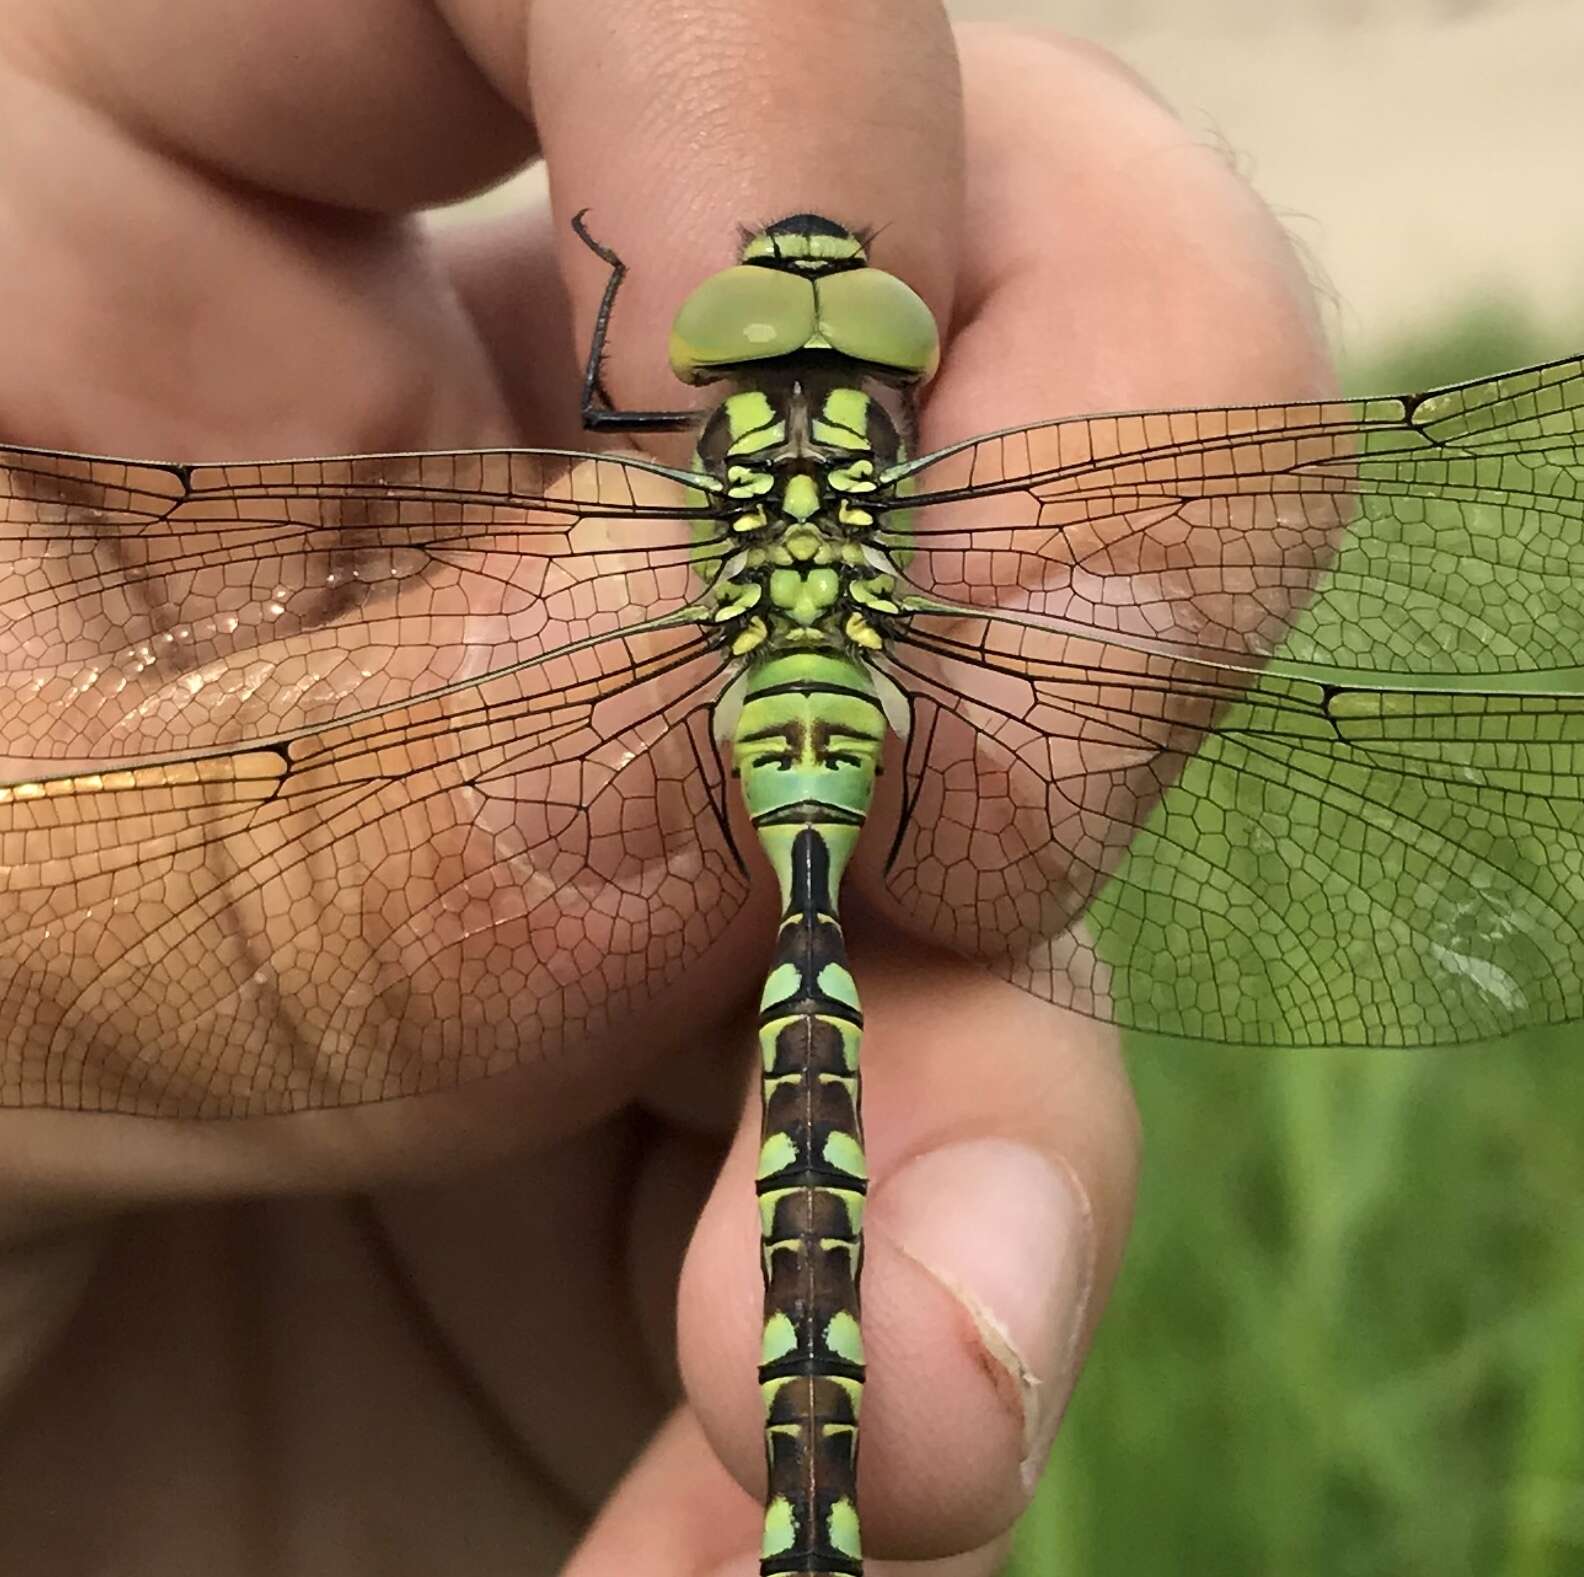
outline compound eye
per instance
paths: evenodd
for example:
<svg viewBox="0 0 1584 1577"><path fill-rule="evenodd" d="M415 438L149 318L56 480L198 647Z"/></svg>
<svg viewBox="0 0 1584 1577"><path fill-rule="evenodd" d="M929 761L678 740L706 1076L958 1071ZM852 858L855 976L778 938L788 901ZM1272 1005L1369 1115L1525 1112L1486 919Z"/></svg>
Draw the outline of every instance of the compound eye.
<svg viewBox="0 0 1584 1577"><path fill-rule="evenodd" d="M815 291L811 280L762 266L738 265L711 276L692 292L677 313L670 335L669 354L673 373L686 384L702 384L720 377L725 369L794 353L807 346L816 329Z"/></svg>
<svg viewBox="0 0 1584 1577"><path fill-rule="evenodd" d="M867 267L822 277L817 283L819 333L833 349L854 359L903 375L908 381L923 381L935 374L940 358L939 334L934 319L922 298L897 276Z"/></svg>

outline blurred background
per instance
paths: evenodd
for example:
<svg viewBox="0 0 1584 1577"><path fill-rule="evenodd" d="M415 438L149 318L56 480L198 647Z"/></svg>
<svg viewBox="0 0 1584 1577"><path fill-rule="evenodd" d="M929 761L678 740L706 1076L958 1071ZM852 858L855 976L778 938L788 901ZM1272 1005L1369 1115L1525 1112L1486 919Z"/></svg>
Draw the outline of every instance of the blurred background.
<svg viewBox="0 0 1584 1577"><path fill-rule="evenodd" d="M1470 315L1526 344L1577 349L1584 318L1584 7L1573 0L1149 0L946 0L954 17L1050 24L1105 44L1150 80L1204 140L1220 145L1278 215L1310 261L1322 293L1333 297L1330 327L1345 370L1368 370L1435 337L1464 335Z"/></svg>
<svg viewBox="0 0 1584 1577"><path fill-rule="evenodd" d="M1584 1053L1571 1037L1531 1037L1518 1044L1427 1052L1239 1053L1159 1042L1128 1047L1146 1127L1146 1166L1133 1248L1035 1505L1018 1532L1016 1577L1286 1577L1556 1577L1584 1572ZM1151 80L1204 139L1221 146L1286 224L1310 263L1348 390L1397 392L1584 350L1584 4L1560 0L953 0L956 16L1046 22L1104 43Z"/></svg>

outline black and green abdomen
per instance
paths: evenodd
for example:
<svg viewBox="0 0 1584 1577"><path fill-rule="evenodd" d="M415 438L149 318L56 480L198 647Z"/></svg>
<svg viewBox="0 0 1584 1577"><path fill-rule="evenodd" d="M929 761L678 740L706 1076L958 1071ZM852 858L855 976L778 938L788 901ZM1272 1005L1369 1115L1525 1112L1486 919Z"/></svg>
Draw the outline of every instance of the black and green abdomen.
<svg viewBox="0 0 1584 1577"><path fill-rule="evenodd" d="M861 1567L856 1491L858 1428L864 1373L858 1295L866 1173L861 1130L859 1057L862 1017L837 913L836 891L869 807L887 727L869 672L858 660L821 649L771 658L751 674L732 746L750 816L780 883L784 911L759 1013L764 1113L758 1181L765 1290L765 1317L760 1377L765 1409L769 1485L761 1563L763 1573L859 1573Z"/></svg>

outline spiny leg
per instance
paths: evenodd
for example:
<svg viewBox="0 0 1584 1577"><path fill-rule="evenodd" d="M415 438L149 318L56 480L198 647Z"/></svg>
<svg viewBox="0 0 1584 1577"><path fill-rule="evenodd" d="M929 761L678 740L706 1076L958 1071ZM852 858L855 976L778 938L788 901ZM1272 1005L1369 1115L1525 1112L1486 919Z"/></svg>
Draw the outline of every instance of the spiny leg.
<svg viewBox="0 0 1584 1577"><path fill-rule="evenodd" d="M580 409L583 428L593 431L681 431L698 425L702 414L695 409L664 411L623 411L615 408L601 381L601 372L614 304L628 267L616 253L595 239L585 225L586 208L574 215L570 223L577 237L611 269L597 312L583 378Z"/></svg>

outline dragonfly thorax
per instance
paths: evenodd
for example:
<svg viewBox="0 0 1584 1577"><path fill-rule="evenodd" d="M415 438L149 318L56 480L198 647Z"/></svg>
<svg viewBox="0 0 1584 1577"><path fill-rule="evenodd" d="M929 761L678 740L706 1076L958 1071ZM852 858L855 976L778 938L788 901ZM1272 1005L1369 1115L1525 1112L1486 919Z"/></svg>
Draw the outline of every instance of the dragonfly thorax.
<svg viewBox="0 0 1584 1577"><path fill-rule="evenodd" d="M903 457L902 440L886 407L874 394L843 384L793 374L781 383L735 393L720 404L703 428L695 461L736 545L711 589L716 622L734 654L819 647L878 651L886 644L886 620L903 612L893 597L898 572L877 542L874 503L889 492L888 475Z"/></svg>

